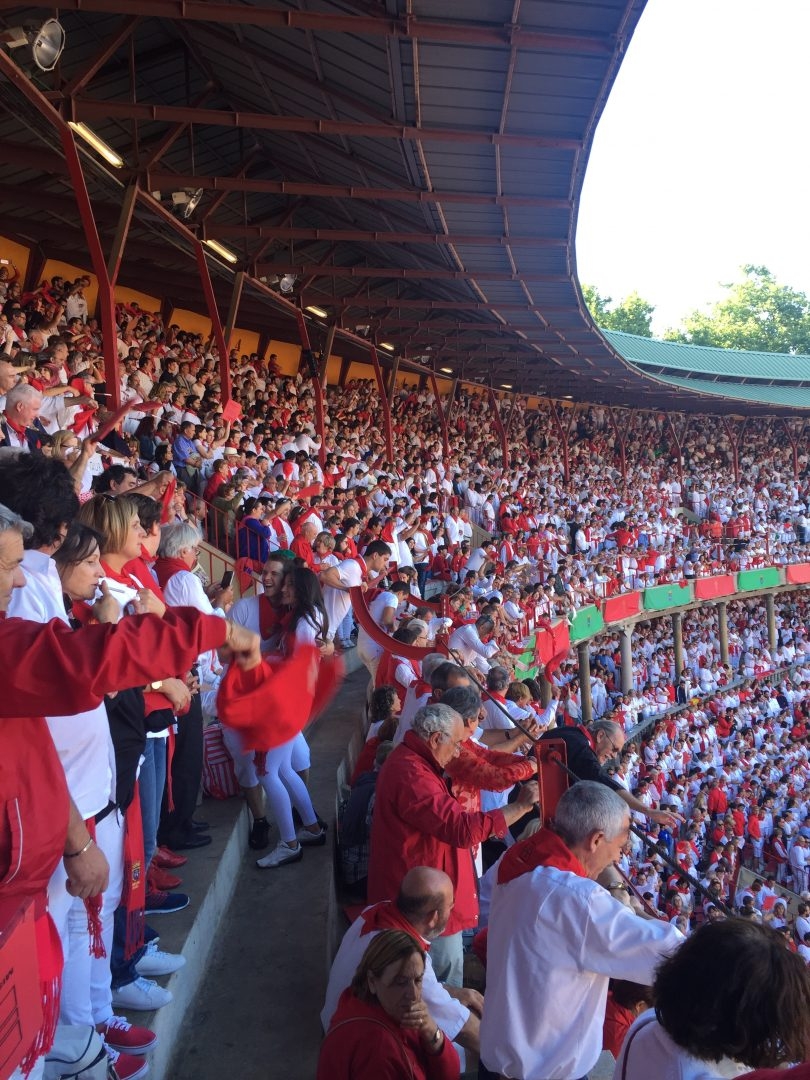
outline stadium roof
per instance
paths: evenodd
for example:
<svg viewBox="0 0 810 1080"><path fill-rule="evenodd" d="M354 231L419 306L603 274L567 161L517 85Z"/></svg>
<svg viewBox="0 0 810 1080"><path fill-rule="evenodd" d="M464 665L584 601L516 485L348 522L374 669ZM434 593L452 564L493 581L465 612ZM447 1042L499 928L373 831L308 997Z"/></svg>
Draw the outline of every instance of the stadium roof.
<svg viewBox="0 0 810 1080"><path fill-rule="evenodd" d="M147 205L149 192L159 192L162 207L171 207L172 191L202 192L188 225L198 238L215 239L233 250L246 282L238 324L289 337L291 314L279 312L251 281L265 280L272 289L287 273L295 277L294 300L325 309L328 321L390 341L398 353L432 369L552 397L691 411L774 411L762 401L741 402L642 377L642 365L629 365L591 322L577 281L574 246L578 201L596 124L646 1L637 0L428 0L53 0L45 5L2 6L0 29L60 16L68 42L55 73L30 78L65 119L84 122L125 159L122 170L104 166L88 152L85 171L103 244L112 245L127 187L140 185L119 282L165 296L180 306L203 309L191 243L172 233ZM73 263L90 264L59 139L37 106L9 85L6 71L0 101L0 231ZM223 311L228 305L235 270L213 260L214 285Z"/></svg>
<svg viewBox="0 0 810 1080"><path fill-rule="evenodd" d="M660 340L615 331L601 330L605 337L622 356L642 373L656 378L669 385L747 403L791 407L795 409L810 408L810 356L746 351L693 345Z"/></svg>

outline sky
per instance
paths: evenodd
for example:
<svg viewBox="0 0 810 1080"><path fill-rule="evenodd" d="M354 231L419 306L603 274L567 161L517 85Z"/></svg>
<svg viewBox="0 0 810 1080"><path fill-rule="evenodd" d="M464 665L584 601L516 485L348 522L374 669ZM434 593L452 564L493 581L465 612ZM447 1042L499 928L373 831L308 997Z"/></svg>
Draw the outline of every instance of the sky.
<svg viewBox="0 0 810 1080"><path fill-rule="evenodd" d="M765 265L781 282L810 294L810 208L808 176L808 100L810 93L807 53L810 36L810 0L648 0L596 131L581 198L576 244L579 279L617 301L634 291L655 305L653 332L658 335L698 308L705 308L723 295L722 284L739 280L741 264Z"/></svg>

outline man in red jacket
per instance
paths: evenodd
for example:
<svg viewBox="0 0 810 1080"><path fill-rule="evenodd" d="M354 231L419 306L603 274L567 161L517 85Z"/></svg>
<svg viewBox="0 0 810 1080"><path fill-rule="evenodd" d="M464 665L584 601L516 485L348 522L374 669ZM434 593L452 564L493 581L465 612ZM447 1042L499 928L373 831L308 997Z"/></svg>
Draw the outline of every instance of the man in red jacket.
<svg viewBox="0 0 810 1080"><path fill-rule="evenodd" d="M462 930L478 925L478 895L470 848L493 836L503 839L509 826L527 814L540 797L535 780L526 785L515 802L493 812L466 813L455 798L449 794L443 774L445 766L457 755L467 735L460 715L443 704L429 704L418 710L403 741L390 755L379 774L372 825L368 883L368 903L396 899L400 883L409 869L416 866L430 866L445 872L454 884L455 904L444 934L431 945L431 956L438 981L463 986Z"/></svg>

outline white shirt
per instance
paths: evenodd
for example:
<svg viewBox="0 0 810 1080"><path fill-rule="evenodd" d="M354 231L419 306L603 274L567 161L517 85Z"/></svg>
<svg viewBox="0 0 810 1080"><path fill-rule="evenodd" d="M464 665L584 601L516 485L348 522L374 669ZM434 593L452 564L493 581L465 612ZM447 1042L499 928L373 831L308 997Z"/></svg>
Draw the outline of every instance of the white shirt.
<svg viewBox="0 0 810 1080"><path fill-rule="evenodd" d="M614 1080L649 1080L654 1077L664 1080L721 1080L725 1078L733 1078L747 1071L748 1067L725 1058L718 1062L712 1062L696 1059L674 1043L657 1021L653 1009L641 1014L628 1031L614 1073Z"/></svg>
<svg viewBox="0 0 810 1080"><path fill-rule="evenodd" d="M70 794L83 818L88 819L103 809L115 794L115 759L106 710L103 702L94 708L75 715L46 717L46 722L65 774ZM26 586L13 591L7 616L45 624L56 618L68 624L60 580L53 559L37 550L28 550L24 552L22 565L26 578Z"/></svg>
<svg viewBox="0 0 810 1080"><path fill-rule="evenodd" d="M336 1010L340 995L350 984L357 968L369 945L379 931L373 931L363 934L364 922L362 914L351 925L344 936L331 968L321 1018L322 1028L326 1031ZM422 996L434 1020L452 1041L466 1024L470 1014L468 1009L450 995L444 987L437 981L428 951L426 958L422 987Z"/></svg>
<svg viewBox="0 0 810 1080"><path fill-rule="evenodd" d="M351 606L351 598L349 593L323 583L322 588L324 605L328 618L328 633L327 640L332 641ZM354 558L336 562L341 584L347 588L361 586L364 571Z"/></svg>
<svg viewBox="0 0 810 1080"><path fill-rule="evenodd" d="M396 594L383 589L368 605L369 612L377 625L382 627L381 620L386 609L396 609L399 602ZM383 650L381 646L376 643L361 626L358 632L358 653L362 659L375 659L382 655Z"/></svg>
<svg viewBox="0 0 810 1080"><path fill-rule="evenodd" d="M484 672L488 671L490 666L488 661L500 651L499 645L494 641L486 644L482 642L477 629L474 623L459 626L451 635L448 642L449 647L459 653L464 666L474 666Z"/></svg>
<svg viewBox="0 0 810 1080"><path fill-rule="evenodd" d="M489 921L486 1005L481 1025L481 1058L490 1070L528 1080L568 1080L586 1075L600 1057L609 976L651 986L658 962L684 940L681 934L668 923L640 919L595 882L567 871L545 866L494 887Z"/></svg>

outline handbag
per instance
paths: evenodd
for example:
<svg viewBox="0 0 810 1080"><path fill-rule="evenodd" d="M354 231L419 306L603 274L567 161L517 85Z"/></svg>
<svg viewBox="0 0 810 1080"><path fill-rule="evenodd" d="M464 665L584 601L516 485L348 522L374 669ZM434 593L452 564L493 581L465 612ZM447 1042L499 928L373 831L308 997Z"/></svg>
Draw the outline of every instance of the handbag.
<svg viewBox="0 0 810 1080"><path fill-rule="evenodd" d="M92 1026L59 1024L53 1044L45 1059L43 1078L49 1080L117 1080L117 1075L104 1047L101 1037Z"/></svg>

